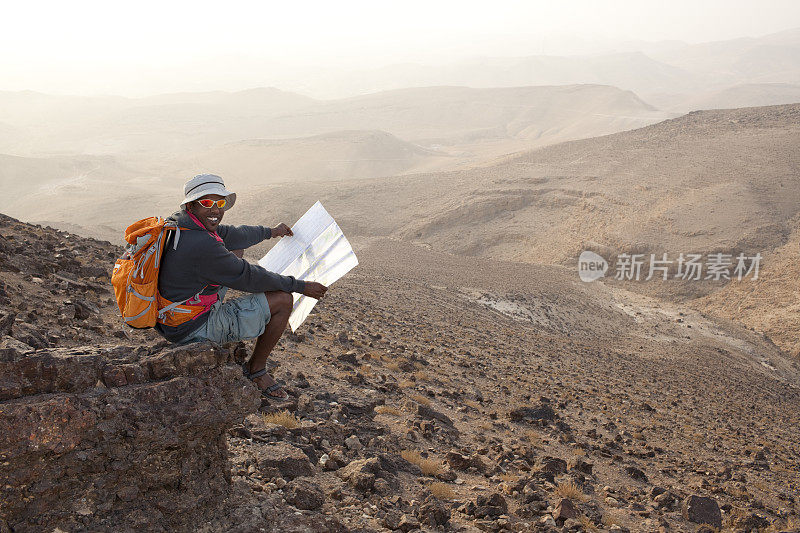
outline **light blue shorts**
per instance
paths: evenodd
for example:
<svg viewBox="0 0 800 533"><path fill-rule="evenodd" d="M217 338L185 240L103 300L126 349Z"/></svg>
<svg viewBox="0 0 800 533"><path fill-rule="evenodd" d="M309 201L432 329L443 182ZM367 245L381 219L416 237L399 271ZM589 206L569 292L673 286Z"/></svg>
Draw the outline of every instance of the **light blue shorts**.
<svg viewBox="0 0 800 533"><path fill-rule="evenodd" d="M205 324L188 335L180 344L186 344L196 342L202 342L208 340L218 344L222 344L255 338L261 335L270 319L271 315L266 295L262 293L252 293L226 302L222 302L228 289L223 287L219 292L219 299L209 312L209 317Z"/></svg>

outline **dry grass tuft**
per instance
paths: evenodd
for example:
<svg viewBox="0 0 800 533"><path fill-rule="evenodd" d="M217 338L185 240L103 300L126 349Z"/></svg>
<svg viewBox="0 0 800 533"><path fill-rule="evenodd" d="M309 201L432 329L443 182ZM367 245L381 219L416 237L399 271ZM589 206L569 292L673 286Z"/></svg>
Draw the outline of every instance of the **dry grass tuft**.
<svg viewBox="0 0 800 533"><path fill-rule="evenodd" d="M420 467L423 475L434 476L443 472L443 466L437 461L427 458L423 458L419 452L415 450L401 450L401 456L407 461Z"/></svg>
<svg viewBox="0 0 800 533"><path fill-rule="evenodd" d="M263 423L280 425L290 429L298 428L300 424L295 415L287 410L282 410L282 411L271 413L266 413L262 415Z"/></svg>
<svg viewBox="0 0 800 533"><path fill-rule="evenodd" d="M381 414L387 414L396 416L400 414L400 410L394 407L386 405L379 405L374 408L376 413Z"/></svg>
<svg viewBox="0 0 800 533"><path fill-rule="evenodd" d="M471 400L467 399L469 400L464 400L462 403L467 406L477 410L481 407L480 403L474 400Z"/></svg>
<svg viewBox="0 0 800 533"><path fill-rule="evenodd" d="M531 429L526 431L524 435L527 441L531 444L535 446L541 445L541 436L535 431Z"/></svg>
<svg viewBox="0 0 800 533"><path fill-rule="evenodd" d="M384 362L392 359L384 353L380 351L373 350L365 354L365 358L367 358L378 361Z"/></svg>
<svg viewBox="0 0 800 533"><path fill-rule="evenodd" d="M362 375L367 376L372 376L374 372L373 371L373 366L370 364L363 364L359 367L359 371Z"/></svg>
<svg viewBox="0 0 800 533"><path fill-rule="evenodd" d="M579 520L584 530L594 532L600 530L587 516L582 514L579 518Z"/></svg>
<svg viewBox="0 0 800 533"><path fill-rule="evenodd" d="M413 400L422 405L429 406L430 406L431 402L430 399L424 396L417 394L411 397Z"/></svg>
<svg viewBox="0 0 800 533"><path fill-rule="evenodd" d="M451 500L455 497L455 493L450 485L440 482L435 482L430 484L428 488L433 496L439 499Z"/></svg>
<svg viewBox="0 0 800 533"><path fill-rule="evenodd" d="M415 381L407 380L403 380L398 383L398 387L403 388L411 388L416 386L416 382Z"/></svg>
<svg viewBox="0 0 800 533"><path fill-rule="evenodd" d="M414 376L417 381L430 381L430 377L428 373L420 370L413 373Z"/></svg>
<svg viewBox="0 0 800 533"><path fill-rule="evenodd" d="M563 481L559 482L555 490L556 493L563 498L579 501L584 501L588 498L577 485L572 481Z"/></svg>
<svg viewBox="0 0 800 533"><path fill-rule="evenodd" d="M399 372L400 371L400 367L398 363L394 362L390 362L384 367L387 369L395 372Z"/></svg>
<svg viewBox="0 0 800 533"><path fill-rule="evenodd" d="M504 473L499 476L502 480L506 482L513 483L519 480L520 476L516 474L508 473Z"/></svg>

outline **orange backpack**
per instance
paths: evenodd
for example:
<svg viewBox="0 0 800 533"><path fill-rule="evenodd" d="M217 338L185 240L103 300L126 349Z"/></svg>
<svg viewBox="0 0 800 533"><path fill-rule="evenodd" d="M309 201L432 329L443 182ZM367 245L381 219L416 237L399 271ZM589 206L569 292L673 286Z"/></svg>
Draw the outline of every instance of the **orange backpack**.
<svg viewBox="0 0 800 533"><path fill-rule="evenodd" d="M176 326L192 319L207 308L202 305L191 305L195 299L199 303L198 295L177 303L167 300L158 293L158 277L161 258L168 232L175 231L173 248L177 248L180 232L188 228L180 228L174 221L168 221L160 217L151 217L137 221L125 230L125 239L128 244L125 252L115 263L111 281L124 323L135 328L152 328L157 322L172 326Z"/></svg>

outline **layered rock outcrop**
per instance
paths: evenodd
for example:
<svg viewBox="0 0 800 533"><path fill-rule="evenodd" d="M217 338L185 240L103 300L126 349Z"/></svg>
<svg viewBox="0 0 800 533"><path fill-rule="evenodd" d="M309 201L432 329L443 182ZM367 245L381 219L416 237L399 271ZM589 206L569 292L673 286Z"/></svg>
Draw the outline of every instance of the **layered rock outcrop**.
<svg viewBox="0 0 800 533"><path fill-rule="evenodd" d="M229 488L230 470L227 457L226 430L260 405L257 392L236 366L227 366L243 355L232 349L203 344L180 348L157 347L147 350L121 346L103 349L52 349L23 354L7 350L0 362L0 508L0 522L16 531L37 531L59 527L66 530L100 530L166 529L200 523L212 513Z"/></svg>

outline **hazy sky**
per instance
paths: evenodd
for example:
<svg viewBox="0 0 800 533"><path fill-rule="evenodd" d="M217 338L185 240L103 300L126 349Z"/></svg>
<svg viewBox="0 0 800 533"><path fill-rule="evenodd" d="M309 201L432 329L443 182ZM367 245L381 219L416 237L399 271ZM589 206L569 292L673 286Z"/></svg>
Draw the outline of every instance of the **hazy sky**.
<svg viewBox="0 0 800 533"><path fill-rule="evenodd" d="M548 1L352 1L340 0L289 2L152 1L122 2L72 0L5 3L0 21L0 90L30 89L58 93L111 93L135 95L151 92L225 88L258 83L258 76L248 77L257 68L283 69L311 65L361 68L407 61L436 63L469 56L597 53L618 48L621 41L681 40L692 43L762 35L800 26L800 3L796 0L703 0L658 2L625 0ZM220 65L220 69L203 69L208 65Z"/></svg>

